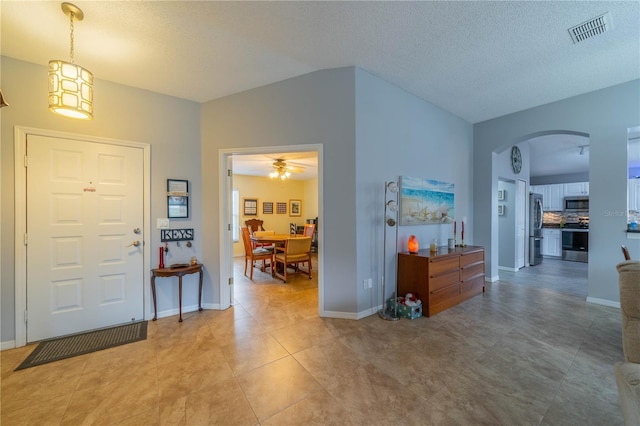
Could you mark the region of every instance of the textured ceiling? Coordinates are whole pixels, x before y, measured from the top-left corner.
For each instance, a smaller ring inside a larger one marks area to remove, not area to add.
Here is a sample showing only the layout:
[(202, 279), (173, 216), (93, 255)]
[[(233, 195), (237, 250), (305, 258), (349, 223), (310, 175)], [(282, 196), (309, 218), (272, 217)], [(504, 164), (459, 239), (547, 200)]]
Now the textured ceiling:
[[(98, 78), (182, 98), (203, 102), (321, 69), (358, 66), (470, 122), (474, 123), (640, 78), (640, 2), (553, 1), (397, 2), (323, 2), (101, 1), (73, 1), (85, 12), (85, 19), (75, 24), (75, 59)], [(1, 1), (1, 55), (44, 65), (51, 59), (69, 59), (69, 24), (57, 1)], [(567, 29), (609, 11), (614, 29), (596, 37), (574, 45)]]

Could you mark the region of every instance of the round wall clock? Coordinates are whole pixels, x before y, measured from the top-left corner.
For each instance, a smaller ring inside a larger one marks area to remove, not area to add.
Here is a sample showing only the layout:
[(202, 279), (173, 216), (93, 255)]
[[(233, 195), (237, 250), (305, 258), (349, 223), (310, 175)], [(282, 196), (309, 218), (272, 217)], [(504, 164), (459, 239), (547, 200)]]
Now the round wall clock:
[(514, 173), (516, 174), (520, 173), (522, 165), (522, 160), (521, 153), (518, 147), (514, 146), (511, 151), (511, 163)]

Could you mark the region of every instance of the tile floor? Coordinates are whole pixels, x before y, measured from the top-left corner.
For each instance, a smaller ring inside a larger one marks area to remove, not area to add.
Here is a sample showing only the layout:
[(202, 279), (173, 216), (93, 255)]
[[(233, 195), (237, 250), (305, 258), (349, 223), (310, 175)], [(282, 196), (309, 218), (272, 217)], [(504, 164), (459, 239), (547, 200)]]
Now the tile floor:
[(317, 313), (317, 283), (300, 274), (285, 285), (256, 270), (253, 283), (242, 277), (242, 261), (236, 263), (236, 305), (229, 310), (186, 313), (183, 324), (174, 316), (149, 323), (148, 340), (20, 371), (12, 371), (35, 346), (1, 352), (1, 425), (209, 425), (529, 425), (622, 425), (612, 365), (622, 359), (620, 310), (586, 303), (582, 297), (527, 285), (515, 279), (488, 285), (486, 293), (433, 317), (387, 322), (375, 315), (359, 321), (318, 318)]

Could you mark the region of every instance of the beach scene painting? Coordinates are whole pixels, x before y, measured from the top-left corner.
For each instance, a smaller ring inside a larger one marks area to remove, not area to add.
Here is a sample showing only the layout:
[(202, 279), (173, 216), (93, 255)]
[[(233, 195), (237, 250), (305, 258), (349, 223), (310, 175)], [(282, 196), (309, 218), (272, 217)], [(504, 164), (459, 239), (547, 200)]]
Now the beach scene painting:
[(433, 180), (403, 176), (400, 176), (400, 225), (415, 225), (446, 224), (454, 222), (454, 184)]

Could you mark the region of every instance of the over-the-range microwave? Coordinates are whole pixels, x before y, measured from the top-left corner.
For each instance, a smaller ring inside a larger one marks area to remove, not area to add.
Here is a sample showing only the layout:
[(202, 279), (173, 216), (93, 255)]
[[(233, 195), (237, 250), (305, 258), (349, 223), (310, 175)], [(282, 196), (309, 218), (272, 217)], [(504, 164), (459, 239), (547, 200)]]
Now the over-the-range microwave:
[(574, 212), (581, 212), (589, 210), (589, 197), (579, 196), (574, 196), (572, 197), (565, 197), (563, 205), (565, 211)]

